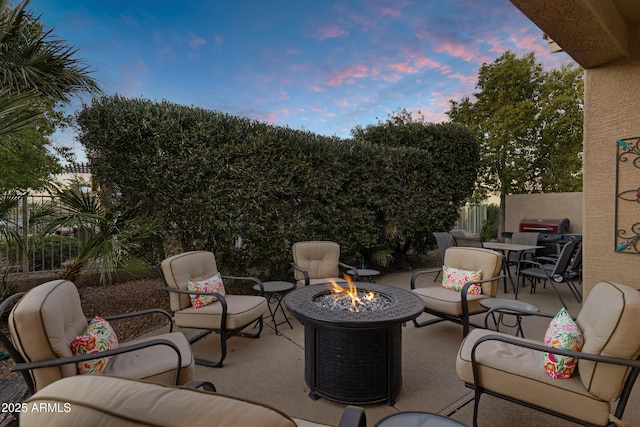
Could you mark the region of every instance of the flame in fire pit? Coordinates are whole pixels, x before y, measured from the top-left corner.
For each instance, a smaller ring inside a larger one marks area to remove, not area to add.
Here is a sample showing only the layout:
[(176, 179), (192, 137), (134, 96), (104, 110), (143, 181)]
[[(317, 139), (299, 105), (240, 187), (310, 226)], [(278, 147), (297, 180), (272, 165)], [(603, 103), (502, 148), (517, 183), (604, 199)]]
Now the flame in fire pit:
[(332, 286), (330, 293), (317, 297), (315, 301), (319, 305), (335, 310), (345, 310), (350, 312), (373, 311), (386, 308), (391, 302), (388, 298), (378, 293), (368, 290), (358, 290), (351, 278), (345, 275), (347, 282), (347, 287), (346, 289), (334, 281), (330, 282)]

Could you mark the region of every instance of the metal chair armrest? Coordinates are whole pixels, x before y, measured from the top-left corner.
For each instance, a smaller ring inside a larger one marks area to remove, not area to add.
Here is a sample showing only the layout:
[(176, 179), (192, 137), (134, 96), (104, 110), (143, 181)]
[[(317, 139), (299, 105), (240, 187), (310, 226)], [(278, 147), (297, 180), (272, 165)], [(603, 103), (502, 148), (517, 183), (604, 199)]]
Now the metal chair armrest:
[(262, 281), (255, 277), (246, 276), (231, 276), (221, 275), (221, 278), (229, 280), (248, 281), (250, 281), (259, 286), (260, 290), (260, 295), (264, 297), (264, 288), (262, 282)]
[(227, 309), (227, 304), (226, 300), (222, 294), (215, 292), (208, 292), (192, 291), (177, 289), (167, 287), (163, 287), (160, 289), (170, 292), (182, 294), (193, 295), (211, 295), (216, 297), (221, 304), (223, 308), (223, 317), (226, 317)]
[(214, 384), (209, 381), (205, 380), (197, 379), (193, 379), (184, 384), (183, 387), (185, 387), (195, 389), (201, 388), (204, 390), (212, 392), (217, 392), (216, 388), (215, 388)]
[(416, 287), (415, 285), (418, 277), (423, 274), (430, 273), (438, 272), (441, 271), (441, 268), (431, 268), (433, 269), (421, 270), (414, 273), (413, 274), (411, 278), (410, 287), (411, 289), (415, 289)]
[(293, 262), (291, 262), (291, 264), (294, 269), (299, 271), (303, 273), (304, 278), (305, 286), (307, 286), (310, 284), (310, 280), (309, 273), (305, 270), (303, 270), (303, 269)]
[(624, 366), (632, 368), (640, 369), (640, 360), (636, 359), (627, 359), (590, 353), (580, 352), (566, 349), (552, 348), (544, 345), (522, 340), (505, 334), (506, 335), (487, 335), (479, 338), (473, 346), (471, 351), (472, 365), (477, 365), (476, 354), (477, 347), (482, 343), (488, 341), (498, 341), (503, 342), (521, 347), (543, 352), (548, 352), (559, 355), (573, 357), (581, 359)]
[[(148, 309), (148, 310), (119, 314), (115, 315), (105, 316), (100, 316), (108, 321), (113, 320), (123, 319), (131, 317), (141, 316), (149, 314), (161, 314), (167, 318), (171, 324), (172, 318), (170, 313), (165, 310), (159, 309)], [(91, 319), (86, 319), (89, 320)]]
[(352, 266), (342, 262), (338, 262), (338, 265), (343, 268), (349, 270), (353, 270), (353, 271), (357, 270), (357, 267)]
[(339, 427), (366, 427), (366, 415), (364, 409), (360, 407), (351, 405), (347, 405), (344, 409), (339, 425)]

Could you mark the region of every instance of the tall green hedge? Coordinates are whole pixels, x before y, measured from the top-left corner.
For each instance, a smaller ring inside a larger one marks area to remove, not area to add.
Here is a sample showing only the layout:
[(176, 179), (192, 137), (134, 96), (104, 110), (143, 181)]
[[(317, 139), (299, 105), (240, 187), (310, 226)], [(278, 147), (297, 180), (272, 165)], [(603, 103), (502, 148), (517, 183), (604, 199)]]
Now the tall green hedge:
[[(332, 240), (341, 243), (343, 259), (354, 263), (374, 248), (390, 246), (399, 254), (409, 248), (424, 252), (432, 243), (431, 232), (451, 228), (457, 217), (457, 210), (472, 192), (478, 160), (475, 141), (462, 138), (463, 150), (458, 142), (441, 138), (425, 147), (383, 144), (360, 138), (345, 140), (267, 124), (212, 111), (168, 103), (114, 96), (97, 99), (78, 113), (79, 138), (87, 151), (93, 175), (103, 190), (113, 191), (125, 205), (142, 203), (163, 226), (163, 250), (157, 256), (193, 249), (213, 250), (222, 271), (237, 274), (249, 272), (263, 278), (290, 278), (291, 244), (303, 240)], [(457, 127), (453, 137), (462, 135)]]

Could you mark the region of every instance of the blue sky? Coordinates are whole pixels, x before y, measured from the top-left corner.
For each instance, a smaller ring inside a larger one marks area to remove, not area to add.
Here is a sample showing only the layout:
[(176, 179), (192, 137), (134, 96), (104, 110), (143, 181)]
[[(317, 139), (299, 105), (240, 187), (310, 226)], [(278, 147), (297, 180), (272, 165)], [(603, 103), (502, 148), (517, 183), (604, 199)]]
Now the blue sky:
[[(166, 1), (162, 0), (33, 0), (29, 6), (56, 35), (78, 49), (77, 56), (90, 66), (105, 93), (191, 105), (321, 134), (348, 137), (353, 126), (371, 124), (401, 108), (421, 113), (431, 122), (446, 121), (450, 101), (473, 95), (480, 65), (492, 62), (508, 49), (522, 55), (533, 50), (539, 62), (552, 69), (573, 62), (565, 53), (550, 54), (541, 31), (507, 0), (235, 0)], [(73, 145), (69, 133), (57, 135), (60, 144)], [(82, 99), (68, 107), (72, 112), (90, 99)]]

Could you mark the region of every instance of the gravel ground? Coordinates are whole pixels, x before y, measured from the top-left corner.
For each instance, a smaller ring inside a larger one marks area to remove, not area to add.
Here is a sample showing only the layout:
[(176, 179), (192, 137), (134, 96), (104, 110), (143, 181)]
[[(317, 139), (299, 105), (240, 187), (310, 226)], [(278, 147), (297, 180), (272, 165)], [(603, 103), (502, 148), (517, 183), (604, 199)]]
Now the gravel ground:
[[(79, 292), (86, 317), (91, 317), (95, 315), (107, 316), (154, 308), (169, 310), (169, 299), (167, 293), (161, 290), (162, 282), (158, 279), (139, 280), (104, 286), (87, 287), (80, 287)], [(159, 315), (146, 315), (124, 320), (110, 321), (116, 331), (119, 341), (123, 342), (156, 328), (166, 323), (166, 317)], [(0, 402), (15, 402), (24, 398), (26, 387), (20, 374), (9, 371), (13, 364), (11, 359), (0, 361)], [(0, 326), (3, 332), (7, 333), (7, 326), (6, 319), (1, 319)], [(0, 352), (5, 350), (0, 344)], [(0, 426), (2, 426), (2, 416), (0, 416)]]

